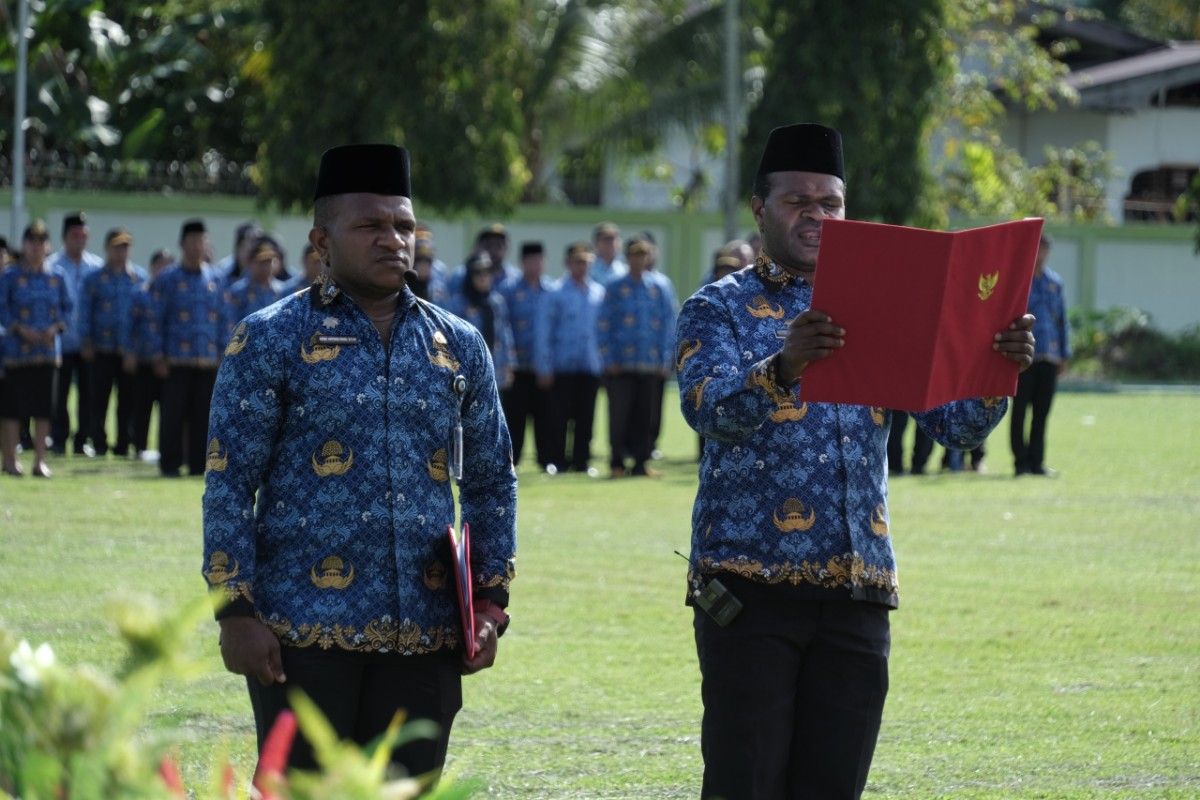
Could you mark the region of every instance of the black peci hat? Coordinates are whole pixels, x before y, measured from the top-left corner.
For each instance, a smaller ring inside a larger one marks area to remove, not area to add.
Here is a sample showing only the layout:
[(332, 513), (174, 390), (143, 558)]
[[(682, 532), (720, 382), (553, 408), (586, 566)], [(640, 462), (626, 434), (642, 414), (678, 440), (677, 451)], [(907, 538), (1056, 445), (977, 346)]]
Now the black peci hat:
[(800, 171), (832, 175), (844, 180), (844, 170), (842, 140), (840, 133), (832, 128), (810, 122), (774, 128), (769, 135), (756, 175), (760, 176), (769, 173), (787, 171)]
[(527, 256), (543, 254), (544, 252), (544, 247), (542, 242), (537, 241), (530, 241), (522, 243), (520, 254), (522, 258)]
[(353, 144), (331, 148), (322, 155), (314, 195), (314, 200), (327, 196), (351, 193), (365, 193), (389, 196), (411, 197), (410, 165), (409, 154), (405, 148), (389, 144)]

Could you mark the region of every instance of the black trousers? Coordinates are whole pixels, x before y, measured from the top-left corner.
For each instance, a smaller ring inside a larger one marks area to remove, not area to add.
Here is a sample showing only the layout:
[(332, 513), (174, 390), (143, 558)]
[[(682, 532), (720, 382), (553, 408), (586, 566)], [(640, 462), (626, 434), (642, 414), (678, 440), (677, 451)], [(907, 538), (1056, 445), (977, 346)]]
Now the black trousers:
[(140, 361), (132, 382), (132, 410), (131, 433), (132, 444), (139, 453), (148, 449), (148, 439), (153, 405), (161, 400), (162, 382), (154, 372), (152, 364)]
[(665, 393), (666, 378), (660, 375), (654, 375), (654, 395), (651, 401), (650, 434), (650, 443), (651, 451), (657, 450), (662, 426), (662, 411)]
[(57, 392), (54, 413), (51, 419), (51, 434), (55, 449), (65, 449), (71, 436), (71, 422), (68, 405), (71, 386), (73, 381), (76, 388), (74, 450), (81, 451), (93, 429), (91, 418), (92, 407), (91, 392), (90, 365), (82, 359), (79, 353), (63, 353), (62, 363), (57, 372)]
[(177, 475), (183, 463), (185, 445), (188, 468), (190, 475), (203, 475), (205, 468), (209, 410), (217, 368), (199, 367), (171, 366), (167, 378), (163, 380), (160, 407), (160, 472), (165, 475)]
[(695, 634), (702, 679), (703, 717), (701, 743), (704, 765), (702, 798), (770, 800), (798, 799), (833, 800), (859, 798), (864, 788), (878, 735), (888, 685), (889, 621), (886, 607), (839, 598), (827, 601), (803, 598), (783, 587), (766, 586), (722, 575), (721, 579), (743, 603), (743, 609), (728, 627), (721, 628), (699, 609), (695, 609)]
[[(407, 720), (431, 720), (438, 728), (433, 739), (421, 738), (394, 750), (391, 763), (404, 768), (408, 776), (420, 776), (443, 768), (452, 723), (462, 704), (459, 653), (450, 651), (414, 656), (286, 647), (281, 649), (282, 665), (288, 682), (264, 687), (254, 677), (247, 679), (260, 753), (266, 738), (278, 714), (289, 707), (287, 692), (297, 689), (305, 693), (326, 716), (339, 737), (364, 746), (384, 733), (397, 711), (405, 710)], [(311, 744), (298, 733), (289, 756), (289, 767), (313, 770), (316, 766)]]
[(133, 439), (133, 394), (134, 376), (123, 371), (121, 355), (109, 353), (97, 353), (90, 369), (92, 382), (90, 419), (92, 423), (91, 440), (99, 456), (108, 452), (108, 440), (106, 430), (109, 402), (112, 391), (116, 387), (116, 431), (114, 451), (124, 457)]
[[(1010, 427), (1010, 440), (1015, 469), (1018, 474), (1029, 472), (1037, 473), (1044, 471), (1045, 439), (1046, 424), (1057, 385), (1058, 365), (1050, 362), (1040, 361), (1034, 363), (1019, 376), (1017, 391), (1012, 403)], [(1027, 410), (1031, 410), (1031, 419), (1027, 436), (1025, 422)]]
[(550, 392), (538, 387), (536, 374), (531, 371), (519, 370), (514, 373), (513, 385), (501, 393), (501, 400), (512, 441), (514, 466), (520, 463), (525, 441), (527, 420), (532, 417), (536, 457), (539, 467), (544, 468), (549, 462), (550, 455), (551, 423)]
[(606, 376), (605, 383), (608, 402), (610, 468), (624, 468), (626, 454), (634, 460), (634, 470), (643, 468), (650, 457), (652, 448), (652, 409), (655, 396), (657, 376), (644, 373), (625, 372)]
[[(553, 411), (553, 425), (550, 443), (550, 461), (559, 471), (569, 467), (577, 471), (586, 471), (590, 461), (596, 399), (601, 381), (598, 376), (585, 373), (560, 373), (554, 375), (554, 383), (551, 393), (551, 403)], [(570, 437), (570, 460), (566, 459)]]
[[(891, 410), (891, 426), (887, 446), (888, 466), (889, 472), (896, 474), (904, 474), (903, 436), (908, 424), (910, 415), (906, 411)], [(914, 422), (915, 435), (910, 470), (912, 474), (922, 474), (933, 449), (933, 440)]]

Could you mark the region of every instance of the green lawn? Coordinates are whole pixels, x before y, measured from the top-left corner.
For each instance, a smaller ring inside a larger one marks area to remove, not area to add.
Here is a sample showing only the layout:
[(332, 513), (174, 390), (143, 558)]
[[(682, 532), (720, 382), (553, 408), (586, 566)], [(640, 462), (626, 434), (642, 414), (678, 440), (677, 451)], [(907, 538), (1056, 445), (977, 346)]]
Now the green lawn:
[[(1200, 395), (1060, 394), (1051, 421), (1049, 463), (1062, 471), (1058, 479), (1011, 478), (1004, 421), (991, 440), (990, 472), (897, 479), (892, 482), (892, 520), (902, 579), (902, 608), (894, 616), (891, 690), (867, 795), (872, 798), (1195, 798), (1200, 790)], [(466, 705), (452, 735), (450, 771), (484, 780), (487, 796), (547, 798), (658, 798), (699, 796), (699, 703), (689, 610), (682, 607), (684, 564), (671, 550), (686, 550), (695, 476), (695, 438), (674, 412), (668, 414), (662, 480), (610, 481), (522, 472), (518, 566), (509, 631), (496, 669), (466, 680)], [(61, 659), (115, 666), (120, 652), (102, 600), (114, 591), (142, 591), (173, 605), (201, 590), (199, 480), (159, 481), (151, 465), (72, 459), (54, 463), (54, 480), (0, 480), (0, 621), (28, 640), (51, 642)], [(244, 776), (253, 764), (251, 715), (241, 679), (222, 672), (213, 624), (208, 623), (195, 638), (202, 675), (163, 691), (151, 727), (178, 728), (186, 778), (198, 781), (214, 752), (229, 751)], [(607, 450), (602, 428), (597, 434), (597, 467)]]

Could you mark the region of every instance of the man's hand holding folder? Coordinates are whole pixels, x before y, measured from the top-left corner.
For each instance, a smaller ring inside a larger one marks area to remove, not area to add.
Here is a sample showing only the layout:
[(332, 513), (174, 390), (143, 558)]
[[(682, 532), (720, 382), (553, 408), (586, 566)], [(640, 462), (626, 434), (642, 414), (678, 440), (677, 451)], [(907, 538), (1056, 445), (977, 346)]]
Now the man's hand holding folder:
[(491, 667), (496, 659), (500, 629), (507, 616), (503, 610), (488, 601), (474, 602), (470, 555), (470, 526), (464, 523), (460, 534), (449, 525), (447, 531), (454, 567), (456, 601), (459, 607), (463, 641), (462, 672), (469, 674)]
[(1014, 394), (1018, 372), (1029, 366), (1033, 359), (1032, 317), (1025, 312), (1042, 220), (1027, 220), (951, 233), (829, 219), (823, 225), (811, 308), (778, 332), (784, 343), (775, 368), (778, 382), (787, 385), (803, 375), (800, 400), (857, 404), (921, 412), (953, 400)]

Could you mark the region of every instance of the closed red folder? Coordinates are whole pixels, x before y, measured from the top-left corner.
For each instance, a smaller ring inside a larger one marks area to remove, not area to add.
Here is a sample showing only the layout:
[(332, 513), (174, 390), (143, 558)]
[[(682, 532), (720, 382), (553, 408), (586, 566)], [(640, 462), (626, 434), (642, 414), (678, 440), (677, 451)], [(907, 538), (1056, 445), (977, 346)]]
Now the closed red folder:
[(456, 593), (456, 601), (459, 608), (463, 639), (464, 651), (468, 659), (475, 657), (477, 650), (477, 645), (474, 615), (470, 553), (469, 524), (463, 522), (461, 535), (456, 534), (453, 526), (448, 526), (447, 533), (449, 539), (454, 569)]
[(943, 232), (855, 221), (825, 221), (822, 228), (812, 307), (829, 315), (846, 332), (844, 348), (805, 367), (801, 384), (801, 400), (865, 405), (920, 412), (957, 399), (1015, 395), (1019, 366), (993, 350), (994, 335), (1025, 313), (1043, 220), (1028, 219), (956, 232)]

